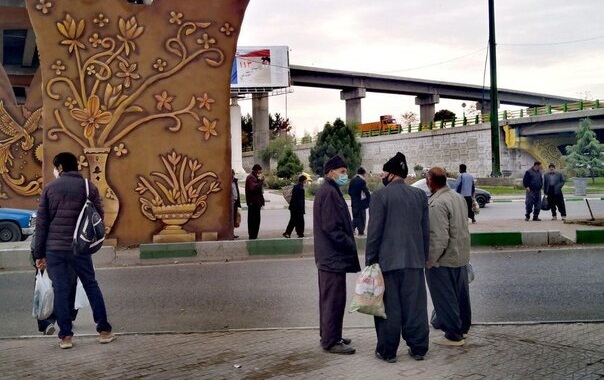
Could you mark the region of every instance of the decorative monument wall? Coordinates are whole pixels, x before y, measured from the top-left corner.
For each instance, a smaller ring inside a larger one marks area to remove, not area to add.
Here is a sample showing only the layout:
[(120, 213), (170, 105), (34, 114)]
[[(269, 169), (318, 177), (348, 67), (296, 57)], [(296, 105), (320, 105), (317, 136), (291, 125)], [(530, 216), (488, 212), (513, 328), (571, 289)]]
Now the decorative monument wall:
[(79, 158), (82, 172), (99, 188), (105, 209), (105, 222), (109, 237), (117, 239), (120, 246), (153, 241), (162, 242), (207, 239), (227, 239), (232, 237), (230, 180), (231, 163), (229, 117), (230, 74), (240, 28), (248, 0), (156, 0), (148, 6), (130, 4), (124, 0), (25, 0), (36, 35), (41, 64), (44, 130), (43, 181), (52, 181), (52, 158), (61, 151), (71, 151)]

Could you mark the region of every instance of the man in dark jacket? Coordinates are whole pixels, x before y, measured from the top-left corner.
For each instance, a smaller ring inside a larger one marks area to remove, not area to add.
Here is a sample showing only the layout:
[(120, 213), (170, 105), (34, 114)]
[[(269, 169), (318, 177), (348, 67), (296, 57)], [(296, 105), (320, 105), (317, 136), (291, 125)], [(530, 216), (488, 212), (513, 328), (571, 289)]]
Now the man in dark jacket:
[(357, 174), (350, 182), (348, 189), (348, 193), (351, 198), (351, 202), (353, 218), (353, 230), (356, 229), (359, 235), (364, 235), (366, 223), (366, 210), (369, 206), (370, 198), (370, 193), (364, 176), (366, 172), (363, 167), (359, 167)]
[[(60, 347), (64, 349), (72, 347), (72, 317), (71, 312), (73, 301), (70, 294), (75, 287), (77, 278), (80, 278), (90, 303), (99, 334), (99, 343), (109, 343), (116, 338), (111, 332), (112, 328), (108, 321), (103, 295), (96, 280), (91, 255), (84, 254), (74, 255), (72, 248), (73, 236), (79, 214), (86, 200), (85, 182), (78, 170), (78, 160), (72, 153), (62, 152), (53, 158), (54, 172), (57, 179), (47, 184), (42, 192), (37, 213), (34, 255), (37, 269), (47, 269), (54, 288), (54, 310), (59, 328)], [(93, 184), (89, 183), (89, 197), (102, 218), (104, 214), (98, 190)]]
[(321, 346), (328, 352), (338, 354), (355, 354), (355, 349), (350, 346), (351, 340), (342, 337), (343, 320), (346, 303), (346, 273), (360, 272), (360, 266), (348, 207), (339, 188), (346, 183), (348, 179), (346, 163), (337, 155), (327, 161), (324, 165), (325, 180), (316, 193), (313, 208), (313, 226), (315, 259), (318, 270), (319, 287), (320, 327)]
[(429, 347), (429, 331), (427, 309), (427, 296), (424, 269), (429, 257), (429, 245), (430, 237), (428, 199), (424, 190), (406, 185), (404, 180), (409, 172), (405, 156), (399, 152), (383, 166), (382, 180), (385, 186), (373, 193), (369, 210), (369, 222), (365, 257), (367, 267), (378, 262), (383, 272), (385, 288), (384, 303), (387, 320), (380, 317), (374, 317), (377, 338), (376, 357), (390, 363), (395, 362), (402, 331), (402, 336), (407, 343), (409, 355), (418, 360), (422, 360)]
[(543, 180), (541, 168), (541, 164), (539, 161), (535, 161), (533, 166), (525, 172), (523, 179), (523, 185), (526, 190), (526, 197), (525, 202), (526, 208), (525, 217), (525, 221), (530, 221), (531, 211), (533, 214), (533, 221), (541, 221), (539, 215), (541, 208), (541, 190), (543, 187)]
[(290, 238), (292, 232), (295, 228), (298, 238), (304, 238), (304, 227), (305, 223), (304, 219), (305, 209), (305, 194), (304, 185), (308, 178), (304, 175), (301, 175), (298, 179), (298, 183), (293, 186), (291, 199), (289, 205), (290, 215), (290, 219), (283, 235), (286, 238)]
[(547, 201), (551, 209), (552, 215), (552, 221), (557, 219), (556, 211), (557, 207), (560, 212), (562, 220), (566, 220), (566, 209), (562, 189), (565, 183), (564, 177), (560, 172), (556, 172), (554, 163), (550, 163), (548, 167), (550, 172), (544, 174), (544, 193), (547, 197)]
[(261, 220), (261, 209), (265, 203), (263, 192), (264, 177), (261, 173), (262, 168), (259, 164), (255, 164), (252, 169), (252, 171), (246, 178), (245, 188), (246, 202), (248, 206), (248, 219), (247, 217), (249, 239), (257, 239)]

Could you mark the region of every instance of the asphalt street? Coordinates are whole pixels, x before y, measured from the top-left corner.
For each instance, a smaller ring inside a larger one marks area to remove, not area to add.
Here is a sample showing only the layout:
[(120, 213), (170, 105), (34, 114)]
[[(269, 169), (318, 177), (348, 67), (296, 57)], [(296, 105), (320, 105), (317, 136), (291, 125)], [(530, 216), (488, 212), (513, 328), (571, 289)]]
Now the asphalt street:
[[(190, 264), (98, 269), (98, 279), (105, 296), (110, 319), (117, 332), (199, 331), (233, 329), (296, 327), (316, 327), (318, 315), (316, 269), (312, 258), (256, 260), (241, 262)], [(478, 252), (472, 254), (472, 260), (477, 276), (471, 287), (474, 322), (578, 321), (604, 320), (604, 276), (604, 248), (573, 248)], [(0, 337), (37, 335), (35, 320), (31, 316), (33, 272), (0, 272)], [(95, 333), (89, 309), (81, 312), (75, 325), (76, 334)], [(372, 326), (372, 318), (357, 312), (345, 316), (345, 327)], [(350, 297), (356, 275), (349, 275), (348, 280)]]

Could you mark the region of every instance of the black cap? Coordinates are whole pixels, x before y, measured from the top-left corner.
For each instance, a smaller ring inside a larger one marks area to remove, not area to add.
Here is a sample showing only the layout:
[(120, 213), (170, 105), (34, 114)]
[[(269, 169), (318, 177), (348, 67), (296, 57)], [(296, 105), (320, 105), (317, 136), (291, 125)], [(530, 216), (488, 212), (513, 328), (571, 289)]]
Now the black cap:
[(254, 164), (252, 168), (252, 171), (258, 171), (262, 170), (262, 167), (258, 164)]
[(337, 155), (335, 155), (327, 161), (324, 165), (324, 173), (326, 174), (331, 170), (341, 168), (347, 168), (347, 166), (343, 159), (341, 158)]
[(385, 163), (383, 167), (383, 171), (399, 176), (403, 178), (406, 178), (408, 174), (408, 168), (405, 155), (399, 152), (397, 152), (395, 156)]

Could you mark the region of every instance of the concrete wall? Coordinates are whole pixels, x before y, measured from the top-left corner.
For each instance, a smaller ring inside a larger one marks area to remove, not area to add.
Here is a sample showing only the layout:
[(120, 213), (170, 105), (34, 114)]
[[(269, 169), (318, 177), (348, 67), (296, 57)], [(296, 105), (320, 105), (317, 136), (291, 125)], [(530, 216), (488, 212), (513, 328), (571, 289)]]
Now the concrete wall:
[[(468, 166), (468, 171), (478, 177), (489, 177), (492, 168), (491, 162), (490, 123), (476, 126), (470, 126), (403, 134), (361, 138), (362, 156), (362, 165), (369, 171), (376, 173), (381, 173), (383, 164), (398, 151), (404, 153), (411, 168), (416, 164), (420, 164), (425, 168), (436, 166), (442, 166), (453, 172), (457, 172), (459, 164), (464, 163)], [(501, 170), (511, 170), (513, 177), (521, 177), (526, 169), (532, 165), (534, 158), (527, 153), (518, 149), (507, 150), (502, 135), (500, 144), (501, 154)], [(315, 144), (305, 144), (296, 147), (295, 151), (307, 170), (310, 150)], [(247, 152), (243, 154), (243, 168), (249, 172), (254, 163), (252, 153)], [(276, 168), (276, 163), (272, 162), (270, 168)]]

